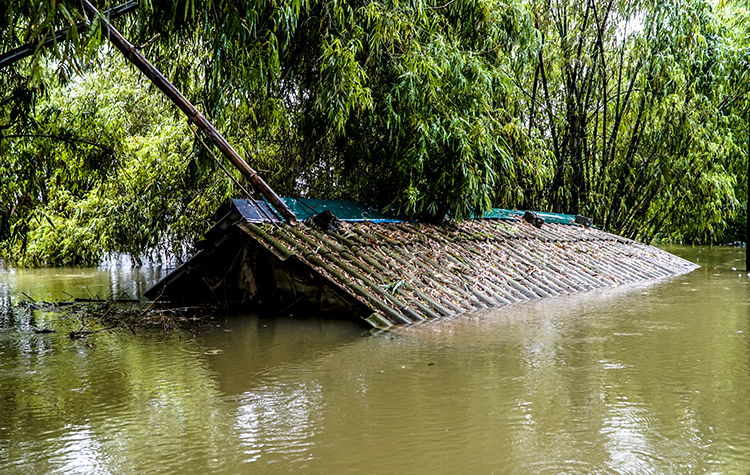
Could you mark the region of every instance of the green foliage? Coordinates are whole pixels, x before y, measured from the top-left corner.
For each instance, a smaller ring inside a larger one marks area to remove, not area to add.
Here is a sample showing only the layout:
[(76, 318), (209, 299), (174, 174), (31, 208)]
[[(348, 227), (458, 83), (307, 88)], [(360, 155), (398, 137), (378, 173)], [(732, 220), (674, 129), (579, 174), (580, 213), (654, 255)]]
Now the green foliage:
[(232, 187), (226, 176), (216, 173), (213, 162), (202, 161), (194, 154), (195, 138), (183, 120), (175, 120), (173, 107), (149, 89), (145, 81), (126, 68), (122, 59), (117, 58), (104, 70), (90, 73), (65, 87), (57, 88), (37, 105), (35, 129), (43, 130), (46, 136), (16, 137), (8, 136), (1, 142), (7, 167), (0, 170), (4, 174), (3, 203), (13, 212), (5, 213), (6, 235), (0, 247), (0, 256), (28, 265), (93, 264), (110, 254), (127, 254), (139, 264), (143, 257), (184, 256), (187, 250), (184, 243), (194, 241), (208, 225), (208, 218), (222, 200), (231, 195)]
[[(676, 0), (621, 2), (454, 0), (388, 0), (236, 2), (144, 0), (134, 13), (116, 21), (116, 25), (216, 126), (279, 194), (367, 200), (403, 216), (460, 219), (493, 206), (528, 208), (589, 215), (608, 230), (648, 241), (653, 238), (709, 243), (721, 240), (727, 225), (737, 229), (747, 197), (748, 25), (748, 7), (744, 3)], [(91, 262), (109, 253), (127, 253), (137, 260), (150, 253), (184, 255), (184, 244), (200, 234), (217, 203), (238, 192), (173, 107), (124, 64), (102, 37), (95, 22), (89, 29), (69, 29), (66, 39), (0, 71), (0, 254), (27, 263)], [(0, 54), (82, 20), (77, 2), (66, 0), (5, 0), (0, 19)]]
[[(732, 125), (737, 122), (736, 112), (723, 106), (733, 80), (726, 61), (737, 51), (728, 40), (726, 28), (709, 3), (675, 0), (668, 2), (629, 2), (601, 5), (571, 2), (535, 9), (543, 40), (532, 84), (527, 90), (539, 91), (539, 118), (532, 115), (536, 104), (530, 104), (533, 122), (551, 138), (555, 167), (554, 176), (543, 193), (552, 210), (588, 214), (611, 231), (647, 240), (658, 234), (674, 239), (707, 242), (718, 240), (728, 219), (736, 214), (740, 204), (734, 195), (739, 171), (735, 166), (740, 136)], [(746, 85), (741, 94), (747, 96)]]
[[(506, 52), (527, 40), (523, 20), (527, 18), (519, 6), (483, 0), (462, 1), (436, 6), (420, 0), (412, 2), (288, 3), (271, 10), (257, 4), (252, 11), (234, 7), (228, 9), (219, 28), (226, 33), (215, 37), (210, 48), (221, 63), (210, 63), (202, 75), (211, 79), (204, 85), (214, 103), (206, 107), (218, 114), (213, 117), (240, 135), (248, 134), (246, 145), (256, 149), (276, 145), (274, 161), (279, 165), (264, 163), (258, 168), (270, 168), (276, 173), (266, 178), (280, 193), (373, 200), (400, 214), (442, 217), (447, 212), (459, 218), (490, 207), (498, 183), (514, 181), (515, 166), (502, 132), (512, 119), (498, 109), (509, 92), (501, 66), (510, 62)], [(212, 16), (202, 18), (199, 24), (212, 24)]]

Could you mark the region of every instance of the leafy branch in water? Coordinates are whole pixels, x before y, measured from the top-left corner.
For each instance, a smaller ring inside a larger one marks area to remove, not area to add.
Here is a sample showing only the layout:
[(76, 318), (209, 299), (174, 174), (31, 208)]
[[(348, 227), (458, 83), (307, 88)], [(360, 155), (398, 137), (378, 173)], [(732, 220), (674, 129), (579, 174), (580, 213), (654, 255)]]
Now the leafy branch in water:
[[(213, 307), (193, 307), (171, 308), (152, 303), (146, 304), (129, 301), (107, 300), (92, 300), (88, 301), (60, 302), (44, 302), (22, 301), (6, 311), (31, 313), (40, 312), (47, 314), (45, 327), (34, 331), (38, 333), (55, 333), (57, 328), (69, 327), (69, 325), (57, 325), (56, 321), (63, 322), (75, 319), (81, 323), (77, 329), (67, 332), (71, 339), (85, 338), (94, 334), (125, 330), (134, 334), (142, 330), (148, 331), (157, 330), (164, 332), (170, 332), (174, 330), (186, 330), (193, 331), (213, 324), (219, 314), (218, 309)], [(55, 317), (50, 319), (50, 315)]]

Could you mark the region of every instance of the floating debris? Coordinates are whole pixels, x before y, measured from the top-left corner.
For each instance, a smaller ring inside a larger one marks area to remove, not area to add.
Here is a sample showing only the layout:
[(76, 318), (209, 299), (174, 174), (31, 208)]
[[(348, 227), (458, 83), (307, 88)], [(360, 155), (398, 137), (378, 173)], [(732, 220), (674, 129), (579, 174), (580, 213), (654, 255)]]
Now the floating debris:
[[(134, 333), (144, 329), (168, 332), (177, 329), (195, 330), (200, 327), (211, 325), (224, 313), (214, 305), (183, 307), (173, 308), (159, 304), (122, 299), (104, 300), (77, 299), (73, 301), (49, 302), (32, 302), (23, 300), (14, 305), (7, 307), (7, 311), (17, 315), (25, 314), (32, 316), (39, 312), (55, 316), (51, 320), (47, 316), (44, 328), (32, 328), (33, 333), (41, 335), (64, 332), (72, 339), (84, 338), (92, 334), (124, 330)], [(70, 332), (73, 321), (77, 328)]]

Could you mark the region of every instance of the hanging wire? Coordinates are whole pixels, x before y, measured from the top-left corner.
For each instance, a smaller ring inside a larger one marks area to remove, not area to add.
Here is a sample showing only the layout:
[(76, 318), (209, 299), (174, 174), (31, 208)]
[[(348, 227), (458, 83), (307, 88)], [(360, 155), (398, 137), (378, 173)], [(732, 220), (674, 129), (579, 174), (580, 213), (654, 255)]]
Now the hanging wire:
[(312, 211), (314, 215), (316, 215), (320, 213), (303, 201), (303, 198), (295, 198), (295, 201), (299, 203), (300, 203), (311, 211)]
[(221, 162), (212, 149), (208, 147), (196, 129), (188, 125), (188, 127), (195, 135), (221, 169), (234, 183), (239, 188), (240, 188), (247, 198), (246, 202), (268, 221), (272, 223), (275, 227), (279, 227), (275, 220), (260, 206), (258, 204), (251, 193), (237, 180)]

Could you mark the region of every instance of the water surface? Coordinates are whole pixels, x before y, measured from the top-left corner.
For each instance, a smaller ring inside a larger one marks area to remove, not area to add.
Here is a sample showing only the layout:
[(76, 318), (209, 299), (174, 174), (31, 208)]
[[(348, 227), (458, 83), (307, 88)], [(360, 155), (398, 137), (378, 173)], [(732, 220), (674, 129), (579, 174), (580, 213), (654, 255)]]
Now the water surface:
[[(210, 329), (199, 332), (95, 334), (84, 340), (70, 340), (65, 333), (37, 334), (32, 330), (45, 326), (64, 330), (74, 324), (52, 314), (12, 312), (0, 305), (0, 474), (95, 473), (253, 474), (294, 473), (438, 474), (651, 473), (750, 473), (750, 314), (743, 248), (669, 248), (704, 267), (690, 274), (655, 283), (538, 301), (381, 334), (352, 323), (291, 318), (273, 320), (253, 315), (226, 317)], [(85, 288), (95, 294), (141, 291), (160, 277), (159, 271), (50, 269), (33, 271), (0, 271), (0, 302), (21, 298), (62, 299)]]

